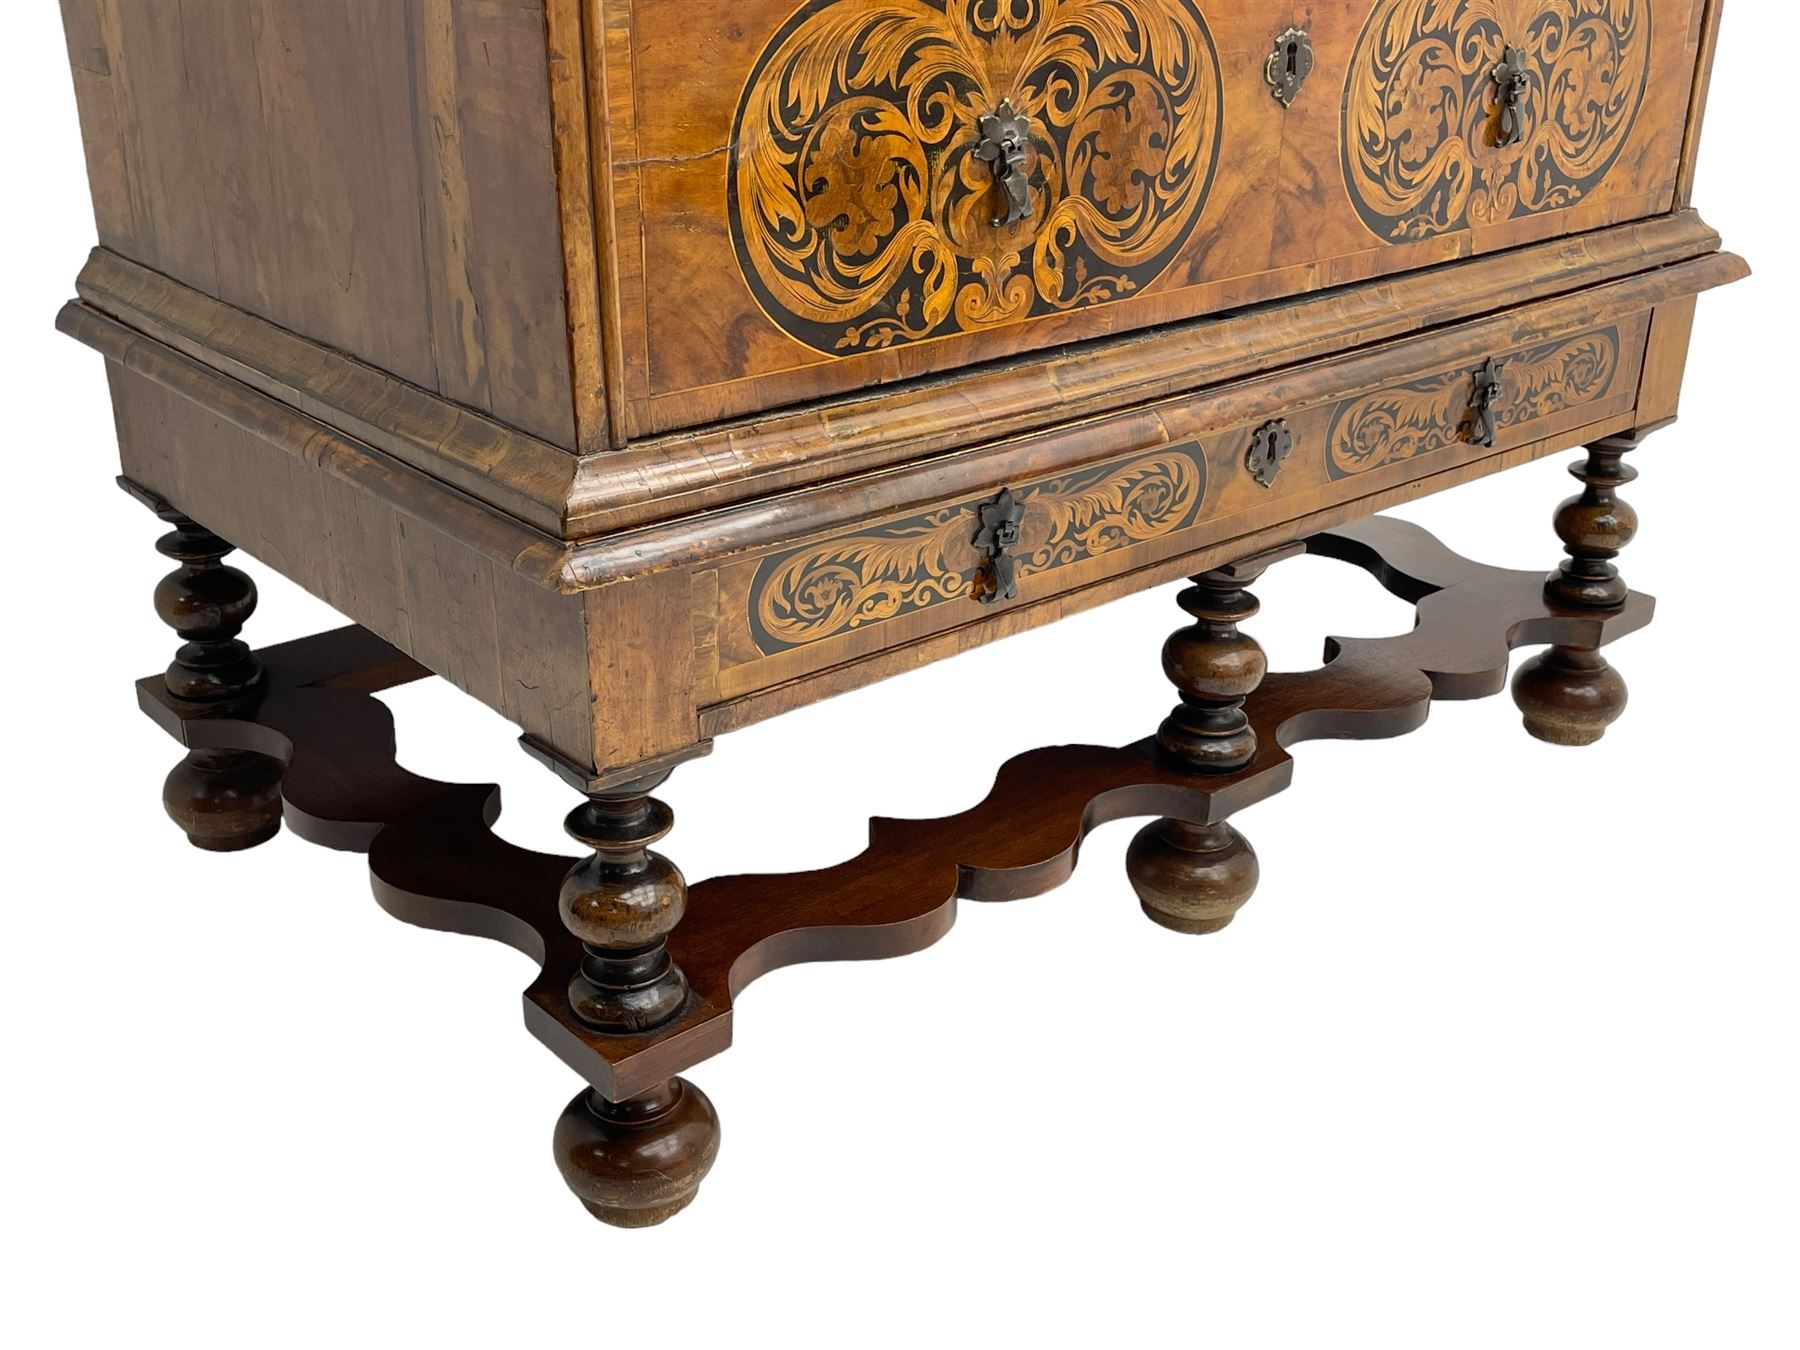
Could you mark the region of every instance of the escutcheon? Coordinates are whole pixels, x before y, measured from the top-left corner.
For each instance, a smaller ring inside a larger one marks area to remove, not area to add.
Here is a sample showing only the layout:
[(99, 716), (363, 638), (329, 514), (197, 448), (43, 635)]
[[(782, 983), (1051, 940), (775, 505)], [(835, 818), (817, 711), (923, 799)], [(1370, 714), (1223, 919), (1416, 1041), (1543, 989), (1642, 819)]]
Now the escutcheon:
[(1265, 78), (1275, 98), (1284, 107), (1291, 107), (1315, 67), (1315, 55), (1309, 34), (1300, 28), (1289, 28), (1279, 36), (1265, 67)]
[(1272, 487), (1284, 462), (1293, 451), (1294, 438), (1285, 419), (1275, 419), (1258, 428), (1254, 434), (1246, 458), (1246, 467), (1256, 481), (1265, 488)]

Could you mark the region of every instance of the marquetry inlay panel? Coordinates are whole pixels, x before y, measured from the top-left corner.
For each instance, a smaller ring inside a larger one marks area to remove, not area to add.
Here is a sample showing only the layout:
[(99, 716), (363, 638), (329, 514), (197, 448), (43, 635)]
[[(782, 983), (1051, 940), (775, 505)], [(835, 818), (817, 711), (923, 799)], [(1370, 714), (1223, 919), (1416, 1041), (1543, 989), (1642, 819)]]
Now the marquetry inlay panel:
[[(750, 76), (736, 117), (728, 201), (734, 248), (744, 277), (769, 317), (794, 338), (824, 352), (865, 351), (1103, 303), (1135, 294), (1162, 274), (1200, 220), (1217, 166), (1222, 116), (1221, 76), (1211, 34), (1194, 0), (809, 0), (771, 40)], [(1031, 214), (1011, 224), (997, 224), (995, 166), (977, 156), (983, 119), (1005, 104), (1024, 116), (1028, 129), (1023, 148)]]
[[(761, 562), (750, 588), (749, 621), (755, 643), (765, 655), (812, 643), (947, 601), (973, 596), (983, 556), (974, 548), (984, 496), (774, 555)], [(1191, 443), (1125, 458), (1013, 490), (1024, 510), (1015, 555), (1020, 580), (1173, 534), (1194, 524), (1205, 495), (1208, 471), (1201, 446)]]
[[(1470, 441), (1472, 394), (1477, 371), (1471, 366), (1381, 389), (1343, 404), (1335, 414), (1327, 439), (1327, 469), (1332, 479), (1342, 479)], [(1584, 335), (1544, 344), (1504, 359), (1500, 367), (1500, 396), (1495, 408), (1495, 424), (1501, 431), (1606, 399), (1621, 364), (1621, 339), (1616, 326)]]
[[(1342, 145), (1345, 180), (1357, 210), (1370, 230), (1392, 241), (1415, 240), (1571, 206), (1583, 200), (1614, 164), (1636, 121), (1651, 70), (1652, 20), (1650, 0), (1547, 0), (1510, 7), (1487, 0), (1381, 0), (1365, 28), (1349, 67), (1344, 99)], [(1517, 138), (1503, 145), (1498, 69), (1511, 50), (1522, 52), (1523, 85)]]

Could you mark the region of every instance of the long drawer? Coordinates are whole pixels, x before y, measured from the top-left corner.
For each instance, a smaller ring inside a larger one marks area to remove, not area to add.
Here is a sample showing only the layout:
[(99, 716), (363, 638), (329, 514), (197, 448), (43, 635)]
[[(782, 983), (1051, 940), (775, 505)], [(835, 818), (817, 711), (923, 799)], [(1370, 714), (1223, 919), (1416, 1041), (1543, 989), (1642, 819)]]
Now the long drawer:
[[(1692, 297), (1646, 304), (1644, 283), (1627, 283), (1049, 432), (972, 456), (962, 477), (913, 469), (910, 482), (943, 495), (750, 548), (700, 571), (695, 589), (704, 703), (727, 703), (945, 634), (976, 633), (1095, 587), (1116, 592), (1178, 575), (1208, 549), (1242, 546), (1245, 551), (1518, 461), (1672, 414)], [(991, 555), (1010, 514), (1003, 578)]]
[(648, 434), (1664, 213), (1675, 201), (1706, 0), (1319, 0), (1299, 8), (1183, 0), (638, 0), (601, 6), (608, 91), (614, 284), (627, 429)]

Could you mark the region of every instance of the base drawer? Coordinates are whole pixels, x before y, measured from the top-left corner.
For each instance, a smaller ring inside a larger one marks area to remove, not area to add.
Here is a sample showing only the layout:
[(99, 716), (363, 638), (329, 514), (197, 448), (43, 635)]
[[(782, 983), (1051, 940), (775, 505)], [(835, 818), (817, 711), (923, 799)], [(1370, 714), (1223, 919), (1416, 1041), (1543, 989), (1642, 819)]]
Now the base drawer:
[[(1016, 610), (1165, 563), (1233, 539), (1258, 537), (1399, 488), (1470, 476), (1455, 472), (1489, 459), (1511, 463), (1524, 448), (1572, 445), (1634, 423), (1655, 310), (1572, 305), (1564, 301), (1069, 427), (991, 452), (996, 474), (979, 486), (739, 557), (697, 576), (703, 665), (713, 673), (709, 701), (727, 701), (964, 626), (999, 623)], [(1070, 445), (1089, 446), (1094, 456), (1074, 468), (1033, 472), (1029, 466), (1067, 460)]]

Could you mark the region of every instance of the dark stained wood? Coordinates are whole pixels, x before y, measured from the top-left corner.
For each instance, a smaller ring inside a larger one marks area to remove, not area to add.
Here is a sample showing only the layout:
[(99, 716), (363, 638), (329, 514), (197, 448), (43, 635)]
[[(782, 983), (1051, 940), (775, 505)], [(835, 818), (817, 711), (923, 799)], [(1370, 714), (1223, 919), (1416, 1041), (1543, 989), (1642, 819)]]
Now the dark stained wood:
[[(1196, 622), (1170, 636), (1162, 651), (1163, 669), (1182, 697), (1154, 737), (1159, 754), (1181, 769), (1198, 774), (1233, 773), (1257, 757), (1257, 732), (1243, 706), (1267, 674), (1267, 659), (1260, 645), (1238, 627), (1258, 613), (1258, 604), (1246, 588), (1272, 564), (1306, 550), (1298, 544), (1247, 558), (1194, 577), (1177, 602)], [(1222, 821), (1191, 822), (1164, 818), (1139, 831), (1127, 853), (1126, 872), (1146, 914), (1160, 925), (1188, 934), (1205, 934), (1222, 930), (1253, 893), (1260, 873), (1256, 855), (1241, 833)]]
[(282, 821), (281, 777), (283, 768), (278, 760), (255, 752), (230, 750), (191, 750), (166, 777), (161, 798), (166, 812), (194, 847), (213, 852), (234, 852), (252, 848), (275, 838)]
[(1151, 822), (1135, 836), (1126, 854), (1126, 873), (1146, 915), (1164, 928), (1191, 935), (1212, 934), (1226, 927), (1254, 893), (1260, 877), (1259, 861), (1252, 847), (1240, 832), (1226, 822), (1193, 823), (1166, 818)]
[(1238, 770), (1254, 757), (1258, 742), (1242, 705), (1268, 672), (1266, 658), (1260, 645), (1238, 626), (1258, 614), (1259, 605), (1246, 588), (1271, 564), (1304, 551), (1299, 545), (1256, 556), (1196, 576), (1177, 601), (1195, 622), (1173, 634), (1163, 646), (1163, 669), (1182, 699), (1155, 735), (1159, 749), (1183, 767), (1200, 773)]
[(175, 527), (157, 541), (157, 550), (179, 565), (155, 587), (154, 604), (158, 616), (184, 640), (163, 678), (172, 695), (189, 701), (213, 703), (239, 699), (252, 693), (263, 678), (259, 662), (239, 635), (256, 608), (257, 594), (253, 581), (240, 570), (222, 562), (236, 547), (126, 479), (128, 491), (151, 503), (159, 519)]
[(1555, 513), (1554, 527), (1568, 555), (1545, 586), (1550, 599), (1562, 603), (1607, 608), (1621, 604), (1629, 590), (1613, 561), (1637, 534), (1638, 520), (1635, 509), (1618, 496), (1618, 488), (1636, 479), (1638, 471), (1623, 462), (1623, 456), (1639, 444), (1637, 436), (1622, 436), (1597, 441), (1588, 448), (1587, 458), (1570, 467), (1571, 475), (1584, 484), (1582, 492), (1563, 501)]
[(633, 1036), (596, 1031), (576, 1018), (567, 993), (586, 955), (560, 914), (565, 878), (580, 859), (536, 853), (507, 843), (490, 831), (498, 806), (495, 787), (431, 782), (396, 765), (391, 714), (364, 692), (420, 675), (419, 667), (357, 628), (266, 650), (268, 691), (252, 715), (232, 720), (189, 717), (154, 679), (139, 683), (140, 702), (151, 716), (186, 744), (209, 748), (252, 748), (284, 758), (288, 824), (296, 833), (330, 846), (368, 850), (377, 900), (397, 918), (505, 941), (540, 962), (541, 973), (525, 994), (527, 1026), (610, 1101), (639, 1097), (730, 1044), (733, 1000), (753, 980), (783, 966), (817, 960), (880, 959), (917, 951), (949, 931), (958, 897), (995, 902), (1041, 894), (1068, 878), (1085, 834), (1108, 820), (1159, 815), (1201, 826), (1217, 824), (1288, 786), (1293, 772), (1289, 746), (1320, 737), (1380, 738), (1404, 734), (1422, 725), (1431, 699), (1486, 697), (1505, 688), (1508, 648), (1542, 642), (1593, 650), (1648, 623), (1654, 603), (1636, 593), (1618, 610), (1561, 608), (1545, 600), (1542, 573), (1489, 569), (1453, 555), (1416, 526), (1379, 519), (1314, 537), (1307, 549), (1357, 565), (1419, 608), (1419, 627), (1402, 637), (1333, 641), (1325, 665), (1313, 672), (1269, 674), (1244, 705), (1258, 741), (1255, 758), (1239, 770), (1206, 775), (1176, 767), (1148, 739), (1126, 747), (1068, 746), (1031, 752), (1003, 766), (987, 799), (964, 813), (936, 821), (875, 820), (868, 850), (845, 863), (798, 876), (729, 876), (695, 884), (666, 946), (692, 990), (683, 1014), (660, 1030)]
[(566, 1183), (592, 1215), (614, 1226), (633, 1228), (660, 1224), (690, 1204), (717, 1155), (720, 1133), (718, 1118), (710, 1100), (696, 1086), (677, 1076), (643, 1096), (615, 1104), (589, 1088), (578, 1094), (558, 1119), (554, 1136), (555, 1158)]
[(1600, 741), (1608, 727), (1624, 713), (1629, 695), (1622, 677), (1599, 652), (1555, 644), (1524, 662), (1514, 680), (1511, 692), (1529, 733), (1540, 741), (1567, 746), (1586, 746)]
[[(1553, 604), (1601, 610), (1617, 609), (1631, 594), (1613, 561), (1637, 533), (1637, 512), (1618, 495), (1618, 488), (1638, 477), (1635, 469), (1623, 463), (1623, 456), (1641, 443), (1645, 432), (1606, 438), (1589, 446), (1586, 458), (1569, 467), (1572, 475), (1585, 485), (1581, 493), (1565, 500), (1555, 514), (1555, 527), (1568, 556), (1545, 582), (1545, 595)], [(1528, 660), (1515, 678), (1511, 691), (1530, 735), (1559, 745), (1580, 746), (1596, 743), (1625, 710), (1629, 694), (1623, 678), (1596, 649), (1559, 644)]]
[[(174, 529), (157, 541), (157, 549), (179, 565), (155, 587), (154, 603), (157, 614), (183, 641), (162, 679), (166, 692), (195, 715), (232, 715), (253, 703), (264, 681), (261, 663), (238, 635), (257, 607), (255, 583), (243, 572), (222, 562), (234, 547), (129, 479), (120, 484)], [(273, 839), (281, 825), (281, 761), (250, 749), (191, 749), (166, 778), (162, 798), (166, 812), (197, 849), (220, 852), (242, 851)]]
[(690, 993), (685, 976), (668, 955), (667, 940), (685, 913), (688, 884), (673, 863), (649, 847), (673, 829), (673, 814), (663, 802), (648, 795), (662, 775), (594, 794), (565, 821), (569, 835), (595, 851), (572, 867), (560, 888), (558, 909), (565, 927), (583, 946), (583, 958), (567, 992), (572, 1012), (583, 1025), (598, 1031), (622, 1035), (650, 1032), (676, 1019), (683, 1011)]

